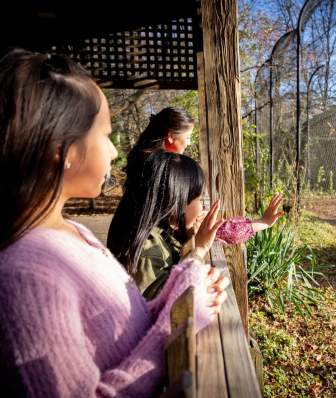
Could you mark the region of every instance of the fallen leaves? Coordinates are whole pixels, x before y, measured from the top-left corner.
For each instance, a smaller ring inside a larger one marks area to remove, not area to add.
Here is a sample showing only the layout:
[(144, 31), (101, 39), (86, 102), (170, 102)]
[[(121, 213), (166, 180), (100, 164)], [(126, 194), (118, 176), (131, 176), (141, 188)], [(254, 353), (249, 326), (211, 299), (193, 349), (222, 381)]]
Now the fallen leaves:
[(336, 330), (335, 326), (336, 312), (336, 297), (335, 290), (329, 287), (320, 289), (323, 296), (318, 307), (312, 308), (312, 315), (305, 320), (298, 316), (290, 307), (285, 315), (276, 312), (269, 316), (267, 306), (262, 297), (257, 298), (251, 303), (250, 328), (256, 338), (264, 358), (265, 392), (264, 397), (311, 397), (332, 398), (336, 397)]

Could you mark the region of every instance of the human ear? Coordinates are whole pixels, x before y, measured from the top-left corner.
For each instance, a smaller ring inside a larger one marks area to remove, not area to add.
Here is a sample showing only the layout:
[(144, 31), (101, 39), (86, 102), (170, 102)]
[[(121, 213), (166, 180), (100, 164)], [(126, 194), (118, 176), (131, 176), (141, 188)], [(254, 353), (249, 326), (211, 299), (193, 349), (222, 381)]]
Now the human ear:
[(166, 136), (166, 140), (169, 144), (173, 144), (174, 142), (174, 136), (170, 133), (169, 132)]
[(69, 148), (68, 153), (67, 151), (66, 157), (64, 163), (64, 168), (65, 170), (69, 170), (71, 167), (71, 165), (75, 163), (78, 164), (78, 161), (77, 161), (79, 157), (78, 149), (76, 144), (72, 144)]

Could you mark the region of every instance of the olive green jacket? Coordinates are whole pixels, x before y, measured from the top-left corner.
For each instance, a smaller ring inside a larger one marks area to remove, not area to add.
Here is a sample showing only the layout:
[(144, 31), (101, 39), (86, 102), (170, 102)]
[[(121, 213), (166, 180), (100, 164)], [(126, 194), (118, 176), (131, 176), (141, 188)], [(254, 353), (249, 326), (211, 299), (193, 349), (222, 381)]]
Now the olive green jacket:
[(139, 260), (137, 273), (135, 274), (134, 278), (140, 290), (146, 299), (153, 299), (161, 289), (167, 278), (173, 265), (178, 263), (180, 256), (181, 245), (177, 240), (162, 229), (158, 227), (155, 227), (150, 234), (148, 238), (145, 242), (142, 249)]

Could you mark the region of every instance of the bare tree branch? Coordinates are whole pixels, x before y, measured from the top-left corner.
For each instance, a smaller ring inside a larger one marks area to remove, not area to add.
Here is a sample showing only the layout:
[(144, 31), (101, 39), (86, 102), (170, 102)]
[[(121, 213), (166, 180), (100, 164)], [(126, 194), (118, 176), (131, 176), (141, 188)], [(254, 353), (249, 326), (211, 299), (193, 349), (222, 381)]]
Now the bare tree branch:
[(146, 92), (147, 91), (143, 89), (139, 89), (131, 96), (127, 98), (127, 102), (124, 103), (121, 107), (115, 108), (111, 108), (110, 111), (112, 117), (116, 116), (123, 112), (127, 110), (136, 104), (141, 98), (145, 96)]

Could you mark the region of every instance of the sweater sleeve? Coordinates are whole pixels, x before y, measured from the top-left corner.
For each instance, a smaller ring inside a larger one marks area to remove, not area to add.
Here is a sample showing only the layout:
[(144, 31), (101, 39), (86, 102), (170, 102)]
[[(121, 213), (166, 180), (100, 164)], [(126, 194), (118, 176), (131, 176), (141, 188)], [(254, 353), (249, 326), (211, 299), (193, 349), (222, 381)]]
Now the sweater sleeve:
[[(183, 278), (182, 275), (193, 265), (197, 264), (198, 268), (203, 270), (206, 267), (202, 267), (203, 263), (199, 261), (194, 259), (186, 258), (180, 262), (180, 263), (173, 267), (169, 277), (162, 289), (156, 297), (147, 303), (149, 309), (152, 314), (153, 318), (156, 319), (158, 315), (164, 306), (170, 293), (174, 288), (176, 282), (179, 278)], [(205, 286), (205, 275), (200, 275), (199, 278)]]
[(10, 277), (2, 272), (0, 280), (0, 331), (5, 340), (0, 349), (0, 361), (2, 382), (12, 389), (12, 396), (63, 398), (73, 397), (90, 398), (96, 397), (143, 398), (153, 396), (161, 385), (164, 372), (164, 344), (170, 332), (169, 314), (172, 305), (176, 299), (188, 286), (193, 285), (196, 289), (196, 320), (199, 329), (206, 325), (211, 318), (206, 302), (207, 298), (204, 280), (205, 274), (199, 264), (190, 264), (185, 271), (172, 273), (170, 280), (171, 291), (164, 291), (166, 300), (157, 315), (157, 319), (126, 358), (116, 367), (101, 373), (92, 356), (82, 321), (79, 299), (71, 284), (56, 278), (53, 282), (42, 275), (18, 272)]
[(216, 239), (226, 244), (238, 244), (243, 243), (256, 234), (253, 229), (251, 220), (247, 219), (243, 217), (233, 217), (235, 218), (230, 218), (224, 221), (224, 222), (219, 228), (216, 235)]
[[(128, 394), (127, 397), (149, 397), (153, 395), (143, 389), (147, 384), (148, 378), (152, 381), (159, 380), (158, 375), (160, 367), (156, 366), (154, 360), (149, 360), (152, 356), (156, 356), (156, 363), (161, 365), (163, 370), (164, 350), (164, 345), (170, 333), (170, 311), (173, 304), (178, 297), (190, 286), (195, 286), (195, 311), (196, 333), (210, 323), (213, 317), (208, 306), (208, 300), (207, 289), (205, 281), (206, 275), (206, 268), (190, 259), (188, 264), (183, 264), (182, 270), (177, 267), (174, 268), (167, 282), (168, 289), (164, 288), (158, 301), (163, 300), (162, 305), (154, 324), (148, 332), (142, 339), (129, 357), (125, 358), (118, 368), (107, 372), (103, 375), (104, 386), (101, 387), (101, 391), (108, 392), (111, 385), (118, 390), (126, 388)], [(144, 360), (147, 364), (146, 375), (143, 366)], [(141, 375), (138, 371), (142, 368)]]

